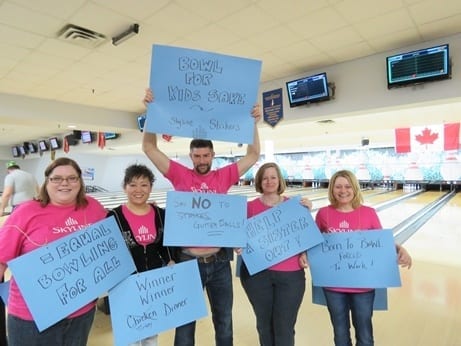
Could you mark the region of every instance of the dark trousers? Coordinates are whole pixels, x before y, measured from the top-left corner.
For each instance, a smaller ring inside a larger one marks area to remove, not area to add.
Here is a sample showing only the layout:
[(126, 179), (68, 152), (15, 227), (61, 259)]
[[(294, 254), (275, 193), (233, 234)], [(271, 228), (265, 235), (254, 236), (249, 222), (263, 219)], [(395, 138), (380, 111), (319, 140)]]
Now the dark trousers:
[(295, 345), (295, 326), (299, 309), (302, 302), (305, 290), (305, 274), (304, 270), (290, 271), (279, 271), (265, 270), (250, 276), (245, 265), (241, 266), (240, 279), (243, 287), (253, 308), (256, 318), (257, 329), (261, 346), (291, 346)]
[[(5, 306), (2, 299), (0, 299), (0, 346), (7, 346), (6, 329), (6, 325), (5, 310)], [(1, 282), (5, 281), (4, 280), (3, 276), (0, 281)]]
[[(208, 296), (211, 310), (212, 319), (215, 331), (215, 346), (233, 346), (233, 340), (232, 312), (233, 298), (232, 275), (229, 260), (218, 260), (208, 263), (199, 263), (199, 268), (202, 284), (205, 289)], [(196, 325), (195, 321), (176, 328), (175, 334), (174, 346), (191, 346), (195, 345), (195, 333)]]

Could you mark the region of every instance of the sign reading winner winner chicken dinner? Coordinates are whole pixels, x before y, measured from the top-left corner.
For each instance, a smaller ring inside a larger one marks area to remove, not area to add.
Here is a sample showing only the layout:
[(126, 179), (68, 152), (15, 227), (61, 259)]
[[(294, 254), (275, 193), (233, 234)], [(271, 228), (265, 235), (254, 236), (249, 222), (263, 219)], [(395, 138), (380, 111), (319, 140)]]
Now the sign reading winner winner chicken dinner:
[(136, 268), (119, 229), (113, 217), (110, 217), (41, 247), (9, 262), (8, 265), (23, 295), (35, 321), (37, 328), (41, 331), (54, 324), (94, 300), (134, 272)]
[(258, 92), (261, 69), (261, 61), (189, 49), (159, 45), (154, 45), (152, 51), (152, 60), (150, 80), (150, 86), (154, 95), (154, 101), (148, 105), (145, 131), (155, 133), (164, 133), (181, 137), (198, 138), (243, 143), (253, 143), (254, 121), (250, 111), (258, 101)]
[(112, 325), (116, 346), (125, 346), (158, 333), (180, 326), (207, 316), (207, 311), (197, 260), (192, 260), (156, 269), (134, 274), (109, 291), (109, 301)]

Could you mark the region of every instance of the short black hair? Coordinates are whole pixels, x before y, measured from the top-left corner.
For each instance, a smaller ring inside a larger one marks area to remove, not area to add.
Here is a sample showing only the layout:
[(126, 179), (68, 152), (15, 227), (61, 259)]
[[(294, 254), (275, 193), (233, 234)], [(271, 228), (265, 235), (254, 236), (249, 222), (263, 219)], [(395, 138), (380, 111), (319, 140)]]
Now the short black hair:
[(130, 183), (134, 178), (142, 177), (146, 177), (152, 185), (155, 180), (155, 177), (151, 169), (150, 169), (146, 166), (142, 164), (135, 164), (128, 166), (125, 170), (125, 174), (123, 183), (123, 187), (124, 187)]
[(211, 140), (201, 139), (193, 139), (190, 143), (190, 150), (197, 148), (210, 148), (212, 151), (213, 149), (213, 144)]

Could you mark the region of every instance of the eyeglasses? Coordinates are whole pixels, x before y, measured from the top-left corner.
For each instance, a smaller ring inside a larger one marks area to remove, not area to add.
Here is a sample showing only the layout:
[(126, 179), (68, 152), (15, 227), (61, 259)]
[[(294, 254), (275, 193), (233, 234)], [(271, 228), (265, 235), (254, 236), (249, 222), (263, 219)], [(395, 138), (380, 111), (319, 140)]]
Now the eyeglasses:
[(76, 183), (81, 179), (77, 176), (70, 176), (66, 178), (60, 176), (57, 176), (53, 177), (49, 177), (48, 179), (51, 183), (56, 184), (60, 184), (64, 181), (65, 181), (72, 184), (75, 183)]

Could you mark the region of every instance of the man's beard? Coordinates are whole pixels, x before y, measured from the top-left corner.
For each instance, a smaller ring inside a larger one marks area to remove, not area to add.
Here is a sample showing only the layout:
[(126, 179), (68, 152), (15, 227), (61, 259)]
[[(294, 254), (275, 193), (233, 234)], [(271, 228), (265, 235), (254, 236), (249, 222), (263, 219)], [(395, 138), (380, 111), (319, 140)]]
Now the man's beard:
[(207, 164), (200, 164), (202, 165), (197, 165), (196, 168), (197, 173), (201, 174), (203, 175), (208, 173), (211, 169), (211, 165)]

